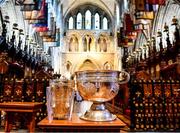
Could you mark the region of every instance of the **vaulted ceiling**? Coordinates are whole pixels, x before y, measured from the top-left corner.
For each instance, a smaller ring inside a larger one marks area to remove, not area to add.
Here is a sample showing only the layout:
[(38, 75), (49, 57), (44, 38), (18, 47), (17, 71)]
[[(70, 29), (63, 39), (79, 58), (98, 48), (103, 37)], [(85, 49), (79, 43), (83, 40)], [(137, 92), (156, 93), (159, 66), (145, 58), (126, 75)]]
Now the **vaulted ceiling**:
[(65, 17), (68, 13), (69, 12), (79, 6), (86, 4), (90, 4), (95, 5), (99, 7), (105, 11), (112, 17), (114, 14), (115, 5), (117, 2), (117, 0), (62, 0), (61, 2), (63, 5), (63, 13)]
[[(61, 2), (63, 8), (62, 12), (64, 17), (70, 12), (77, 7), (78, 7), (85, 4), (89, 4), (97, 6), (106, 12), (112, 19), (115, 13), (115, 7), (117, 3), (119, 3), (120, 0), (59, 0), (59, 2)], [(20, 6), (15, 6), (14, 1), (15, 0), (4, 0), (6, 1), (2, 4), (0, 6), (3, 17), (4, 18), (5, 16), (9, 16), (11, 23), (16, 23), (18, 24), (18, 28), (24, 29), (24, 31), (30, 32), (28, 31), (33, 29), (26, 30), (23, 28), (28, 27), (25, 25), (27, 25), (25, 21), (24, 20), (22, 12), (20, 10)]]

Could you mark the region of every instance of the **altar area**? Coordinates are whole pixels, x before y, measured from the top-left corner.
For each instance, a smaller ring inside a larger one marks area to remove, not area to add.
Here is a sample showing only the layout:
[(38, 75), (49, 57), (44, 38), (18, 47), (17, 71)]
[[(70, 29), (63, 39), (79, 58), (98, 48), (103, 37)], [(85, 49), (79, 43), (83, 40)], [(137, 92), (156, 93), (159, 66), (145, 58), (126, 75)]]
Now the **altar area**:
[[(81, 120), (79, 117), (80, 116), (93, 104), (87, 101), (83, 101), (81, 102), (75, 102), (74, 105), (74, 109), (73, 113), (72, 118), (71, 120), (54, 120), (51, 122), (50, 123), (47, 117), (40, 121), (34, 128), (35, 128), (33, 132), (84, 132), (120, 132), (120, 130), (124, 130), (124, 127), (128, 127), (127, 126), (121, 119), (117, 118), (116, 120), (108, 122), (94, 122)], [(19, 133), (20, 132), (28, 132), (28, 129), (24, 128), (16, 128), (14, 127), (16, 126), (11, 124), (11, 132)], [(0, 128), (0, 132), (4, 132), (6, 128), (2, 127)], [(23, 101), (22, 104), (24, 107), (25, 105), (29, 106), (27, 102), (25, 103), (27, 104), (23, 104)], [(15, 111), (19, 112), (17, 108)], [(118, 114), (117, 116), (119, 117)], [(122, 116), (124, 117), (123, 114)]]
[(82, 120), (76, 115), (78, 114), (73, 114), (72, 119), (73, 120), (53, 120), (50, 124), (47, 118), (45, 118), (40, 122), (38, 124), (39, 128), (46, 132), (50, 131), (67, 132), (120, 132), (120, 129), (126, 126), (126, 124), (119, 119), (117, 118), (116, 120), (109, 122), (95, 122)]

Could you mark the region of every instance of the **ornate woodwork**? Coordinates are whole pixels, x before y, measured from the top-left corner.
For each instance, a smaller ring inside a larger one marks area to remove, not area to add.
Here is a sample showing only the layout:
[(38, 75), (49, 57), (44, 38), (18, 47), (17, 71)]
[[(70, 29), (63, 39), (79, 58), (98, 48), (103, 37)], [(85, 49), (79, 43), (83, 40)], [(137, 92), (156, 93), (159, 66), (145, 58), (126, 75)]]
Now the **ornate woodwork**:
[[(143, 47), (144, 53), (138, 49), (133, 52), (133, 54), (128, 53), (129, 56), (126, 58), (125, 65), (125, 69), (131, 73), (131, 80), (129, 84), (130, 97), (129, 108), (131, 112), (130, 117), (131, 123), (130, 127), (132, 131), (180, 131), (180, 110), (179, 112), (180, 104), (180, 89), (179, 91), (180, 85), (180, 36), (179, 32), (180, 32), (178, 24), (177, 19), (173, 18), (173, 24), (175, 27), (174, 37), (173, 44), (170, 40), (169, 33), (169, 29), (166, 23), (164, 27), (164, 32), (166, 35), (166, 44), (164, 44), (162, 33), (158, 31), (158, 36), (155, 38), (151, 38)], [(145, 58), (139, 58), (139, 53), (140, 57), (144, 54), (144, 57)], [(156, 42), (157, 38), (159, 40), (158, 44)], [(166, 45), (168, 47), (163, 47)], [(159, 48), (157, 50), (157, 45)]]
[[(179, 32), (180, 32), (177, 20), (178, 19), (174, 18), (172, 20), (173, 24), (171, 25), (175, 26), (174, 37), (173, 44), (170, 40), (169, 33), (169, 28), (166, 23), (164, 27), (164, 32), (166, 35), (166, 44), (162, 44), (164, 43), (162, 33), (158, 30), (157, 37), (153, 37), (143, 46), (143, 50), (140, 48), (134, 51), (133, 54), (129, 53), (126, 52), (129, 50), (123, 51), (127, 53), (124, 53), (123, 62), (125, 69), (127, 70), (133, 75), (137, 73), (142, 70), (142, 63), (143, 65), (143, 70), (147, 72), (147, 74), (149, 74), (151, 78), (156, 79), (160, 78), (161, 77), (165, 79), (170, 78), (170, 77), (174, 79), (179, 79), (180, 76), (178, 71), (179, 69), (179, 63), (178, 59), (180, 52), (180, 36)], [(156, 43), (156, 40), (159, 40), (159, 43)], [(142, 59), (143, 55), (144, 53), (144, 59), (143, 57)], [(126, 56), (129, 55), (128, 57)]]
[(131, 116), (131, 129), (135, 131), (179, 131), (180, 129), (180, 110), (179, 112), (180, 104), (180, 97), (179, 99), (180, 93), (180, 82), (177, 80), (134, 80), (133, 79), (132, 84), (130, 91), (130, 95), (131, 99), (130, 98)]

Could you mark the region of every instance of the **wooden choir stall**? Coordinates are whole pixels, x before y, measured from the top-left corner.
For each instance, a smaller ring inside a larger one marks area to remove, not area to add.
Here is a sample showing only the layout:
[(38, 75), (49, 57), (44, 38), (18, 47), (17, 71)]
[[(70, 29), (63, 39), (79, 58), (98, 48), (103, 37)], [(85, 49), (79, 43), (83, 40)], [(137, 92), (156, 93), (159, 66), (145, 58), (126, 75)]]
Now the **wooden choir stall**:
[[(134, 49), (133, 53), (128, 53), (128, 48), (126, 45), (124, 48), (124, 54), (123, 61), (124, 67), (131, 75), (131, 80), (129, 83), (129, 103), (128, 107), (131, 113), (129, 115), (131, 123), (130, 125), (131, 131), (166, 131), (180, 131), (180, 98), (180, 62), (180, 32), (177, 19), (173, 17), (173, 23), (174, 24), (170, 25), (175, 27), (174, 38), (173, 42), (170, 41), (169, 29), (167, 24), (165, 24), (164, 29), (164, 34), (166, 34), (166, 40), (163, 41), (162, 33), (158, 30), (158, 36), (152, 38), (145, 44), (140, 48)], [(166, 41), (167, 48), (163, 45), (164, 41)], [(158, 38), (159, 43), (155, 42)]]

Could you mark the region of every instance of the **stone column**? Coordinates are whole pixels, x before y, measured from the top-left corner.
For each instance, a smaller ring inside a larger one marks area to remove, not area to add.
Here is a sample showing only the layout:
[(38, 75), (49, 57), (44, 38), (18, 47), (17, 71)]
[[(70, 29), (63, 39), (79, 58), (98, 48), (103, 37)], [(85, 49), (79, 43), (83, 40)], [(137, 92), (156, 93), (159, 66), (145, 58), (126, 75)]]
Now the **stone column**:
[(73, 29), (76, 29), (77, 27), (76, 23), (77, 21), (77, 16), (75, 14), (73, 17)]
[(85, 29), (85, 16), (86, 15), (82, 14), (82, 29)]
[(96, 15), (92, 14), (91, 19), (91, 29), (95, 29), (95, 16)]
[(101, 14), (100, 19), (100, 29), (103, 29), (103, 16)]

